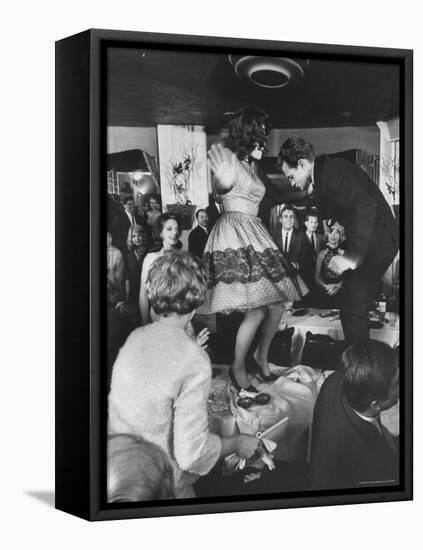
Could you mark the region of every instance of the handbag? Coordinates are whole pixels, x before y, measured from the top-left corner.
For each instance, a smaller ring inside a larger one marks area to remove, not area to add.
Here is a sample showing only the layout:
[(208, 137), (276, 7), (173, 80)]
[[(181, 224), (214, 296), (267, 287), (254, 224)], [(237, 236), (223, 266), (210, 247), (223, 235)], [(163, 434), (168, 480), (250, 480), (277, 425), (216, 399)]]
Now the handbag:
[(276, 333), (271, 343), (268, 354), (268, 358), (269, 362), (275, 364), (273, 365), (288, 367), (292, 366), (291, 351), (292, 342), (292, 338), (294, 333), (295, 327), (291, 327)]
[(309, 331), (307, 333), (302, 355), (301, 364), (310, 366), (314, 369), (325, 370), (337, 370), (341, 363), (341, 357), (346, 345), (346, 341), (337, 341), (327, 334), (314, 334)]

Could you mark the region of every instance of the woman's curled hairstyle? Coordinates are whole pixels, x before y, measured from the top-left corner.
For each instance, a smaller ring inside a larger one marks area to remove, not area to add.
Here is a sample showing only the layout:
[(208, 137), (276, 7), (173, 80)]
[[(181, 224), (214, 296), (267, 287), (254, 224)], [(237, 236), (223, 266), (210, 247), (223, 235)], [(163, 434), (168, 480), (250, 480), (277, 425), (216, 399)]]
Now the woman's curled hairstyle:
[(257, 146), (265, 148), (266, 144), (266, 136), (270, 133), (271, 127), (269, 118), (265, 111), (259, 109), (249, 108), (244, 108), (236, 113), (230, 120), (228, 124), (228, 133), (223, 141), (225, 146), (231, 150), (241, 160), (245, 159)]
[(147, 294), (153, 310), (160, 315), (166, 315), (172, 312), (181, 315), (190, 313), (204, 302), (207, 287), (206, 280), (206, 274), (202, 262), (189, 253), (180, 251), (173, 251), (165, 253), (154, 261), (147, 278)]

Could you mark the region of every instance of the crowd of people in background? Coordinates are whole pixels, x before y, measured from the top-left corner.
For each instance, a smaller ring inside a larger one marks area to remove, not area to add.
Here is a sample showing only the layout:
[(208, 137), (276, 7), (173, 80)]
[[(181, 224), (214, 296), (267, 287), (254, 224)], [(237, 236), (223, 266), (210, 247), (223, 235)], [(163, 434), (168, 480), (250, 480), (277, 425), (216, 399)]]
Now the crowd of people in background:
[[(206, 404), (211, 381), (210, 360), (205, 351), (209, 337), (207, 328), (195, 334), (191, 321), (195, 312), (222, 315), (236, 311), (243, 316), (234, 339), (234, 355), (228, 377), (236, 391), (258, 392), (249, 379), (251, 372), (269, 384), (277, 378), (269, 369), (268, 351), (287, 304), (339, 310), (348, 348), (343, 357), (344, 370), (325, 385), (318, 402), (319, 419), (313, 433), (313, 488), (346, 487), (373, 481), (393, 481), (397, 479), (396, 444), (378, 423), (380, 412), (392, 404), (398, 396), (398, 359), (389, 347), (369, 340), (368, 304), (398, 248), (397, 225), (378, 187), (358, 168), (342, 160), (316, 156), (312, 145), (296, 136), (282, 144), (278, 160), (281, 170), (296, 189), (290, 193), (280, 193), (270, 188), (258, 169), (270, 128), (269, 117), (261, 110), (242, 110), (233, 117), (224, 138), (210, 149), (209, 160), (215, 183), (209, 205), (195, 212), (195, 225), (188, 237), (188, 252), (181, 251), (181, 223), (176, 215), (161, 212), (158, 197), (150, 197), (145, 215), (138, 215), (133, 197), (123, 199), (123, 210), (111, 222), (107, 238), (109, 433), (118, 446), (117, 435), (124, 434), (132, 457), (139, 461), (146, 446), (144, 438), (153, 444), (153, 449), (145, 452), (146, 461), (164, 451), (164, 466), (173, 468), (174, 482), (164, 498), (194, 496), (192, 482), (209, 471), (220, 458), (234, 452), (247, 459), (257, 451), (258, 439), (247, 436), (220, 438), (208, 431)], [(357, 441), (360, 469), (349, 463), (351, 441)], [(260, 220), (260, 204), (265, 200), (273, 200), (271, 216)], [(308, 208), (299, 209), (288, 201), (294, 197), (310, 200)], [(161, 493), (152, 488), (134, 499), (151, 498)], [(339, 422), (328, 429), (331, 414), (336, 414)], [(333, 449), (325, 462), (320, 448)], [(336, 460), (343, 460), (340, 471), (334, 475)], [(138, 471), (121, 466), (120, 473)], [(110, 491), (115, 495), (116, 471)], [(340, 430), (355, 435), (341, 437)]]

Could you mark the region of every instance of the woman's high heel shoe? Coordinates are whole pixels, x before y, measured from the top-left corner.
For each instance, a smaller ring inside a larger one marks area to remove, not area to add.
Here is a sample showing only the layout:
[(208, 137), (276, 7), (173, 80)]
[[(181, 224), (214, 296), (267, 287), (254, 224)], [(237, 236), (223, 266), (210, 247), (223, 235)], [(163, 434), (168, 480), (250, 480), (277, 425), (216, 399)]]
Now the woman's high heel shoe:
[(265, 375), (262, 371), (260, 366), (252, 354), (247, 358), (246, 365), (247, 372), (251, 374), (256, 376), (265, 382), (269, 383), (273, 382), (279, 378), (272, 373), (269, 375)]
[(259, 392), (254, 386), (250, 385), (246, 388), (243, 388), (237, 381), (233, 372), (232, 368), (230, 368), (228, 372), (229, 377), (232, 384), (238, 393), (242, 390), (249, 391), (247, 392), (254, 393), (259, 393)]

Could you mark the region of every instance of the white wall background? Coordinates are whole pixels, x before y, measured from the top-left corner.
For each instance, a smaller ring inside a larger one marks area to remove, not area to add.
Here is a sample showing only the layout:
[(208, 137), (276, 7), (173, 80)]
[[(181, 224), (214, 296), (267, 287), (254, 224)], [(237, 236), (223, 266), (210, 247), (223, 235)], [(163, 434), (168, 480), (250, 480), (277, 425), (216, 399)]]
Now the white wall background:
[(107, 129), (107, 153), (113, 153), (136, 149), (140, 149), (157, 158), (158, 154), (157, 133), (156, 127), (132, 127), (110, 126)]
[[(421, 21), (416, 0), (373, 2), (361, 0), (345, 5), (327, 0), (290, 3), (273, 0), (240, 4), (217, 0), (201, 4), (193, 0), (145, 2), (103, 0), (58, 2), (8, 2), (2, 11), (1, 54), (2, 81), (0, 106), (2, 166), (2, 182), (5, 192), (0, 219), (2, 240), (1, 299), (2, 324), (0, 417), (2, 426), (1, 454), (0, 545), (4, 548), (62, 549), (91, 548), (109, 549), (150, 548), (218, 549), (239, 548), (339, 549), (343, 550), (417, 548), (421, 542), (423, 457), (422, 452), (422, 399), (416, 399), (415, 502), (174, 518), (89, 524), (55, 510), (50, 505), (54, 483), (54, 203), (54, 41), (90, 27), (273, 39), (278, 40), (415, 48), (415, 97), (416, 151), (422, 151), (421, 116), (422, 112)], [(420, 396), (423, 385), (421, 352), (416, 348), (415, 365), (416, 397)], [(415, 204), (422, 204), (423, 175), (416, 155)], [(415, 285), (416, 335), (421, 329), (422, 285)], [(416, 273), (422, 274), (421, 254), (417, 251), (415, 259)], [(415, 240), (422, 243), (423, 235), (418, 223)]]

